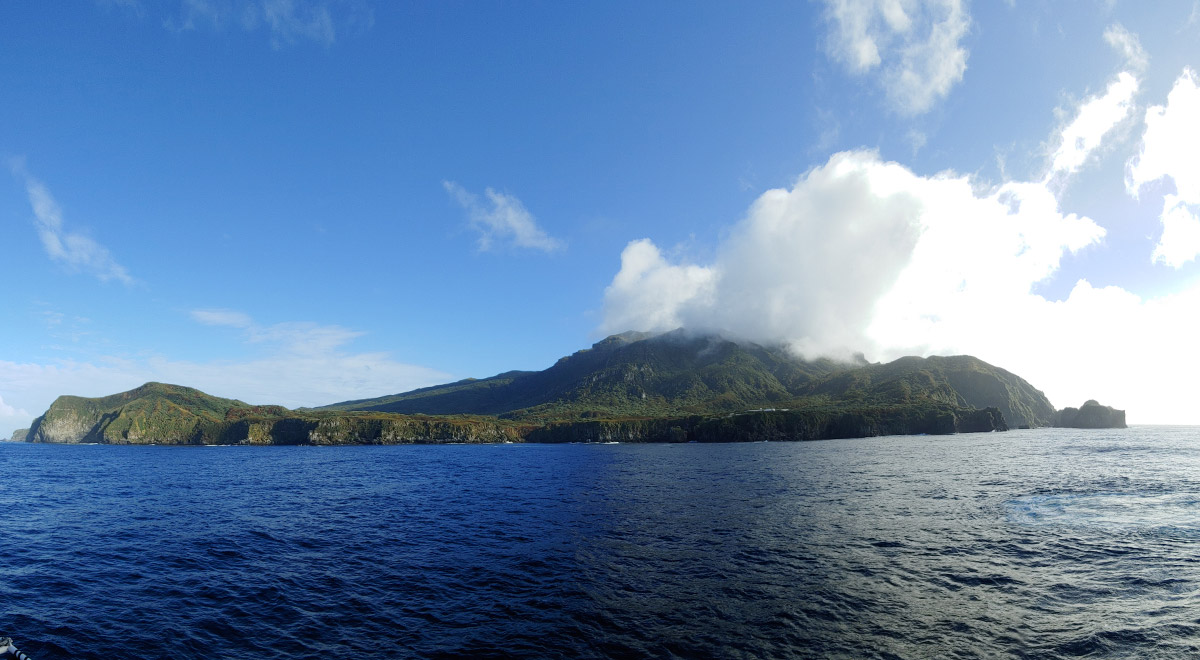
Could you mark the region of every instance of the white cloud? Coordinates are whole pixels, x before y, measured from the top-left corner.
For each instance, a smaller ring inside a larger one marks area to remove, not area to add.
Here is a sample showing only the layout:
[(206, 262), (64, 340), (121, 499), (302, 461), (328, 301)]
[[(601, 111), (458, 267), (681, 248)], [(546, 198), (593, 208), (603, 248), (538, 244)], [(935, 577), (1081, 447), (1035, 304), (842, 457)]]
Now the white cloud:
[(708, 307), (712, 305), (716, 275), (714, 268), (683, 264), (669, 264), (655, 245), (648, 238), (630, 242), (621, 253), (621, 268), (606, 291), (604, 330), (611, 333), (632, 329), (654, 331), (669, 330), (686, 324), (685, 312), (692, 306)]
[[(886, 351), (896, 342), (919, 351), (928, 338), (929, 324), (946, 308), (1027, 295), (1032, 285), (1054, 272), (1062, 255), (1098, 241), (1105, 232), (1091, 220), (1061, 213), (1052, 194), (1039, 184), (1010, 183), (981, 196), (970, 179), (949, 173), (924, 178), (896, 163), (882, 161), (874, 151), (836, 153), (826, 164), (805, 174), (792, 189), (765, 192), (720, 247), (715, 263), (706, 267), (670, 264), (647, 240), (631, 242), (622, 256), (622, 268), (606, 292), (604, 331), (665, 330), (678, 326), (722, 332), (757, 341), (784, 341), (806, 355), (846, 355), (858, 350)], [(883, 315), (897, 332), (880, 343), (871, 332), (872, 322)]]
[(1139, 154), (1130, 161), (1127, 184), (1130, 194), (1137, 196), (1143, 187), (1153, 181), (1171, 179), (1177, 193), (1165, 195), (1163, 211), (1160, 217), (1164, 227), (1163, 235), (1151, 258), (1176, 268), (1200, 255), (1200, 163), (1196, 156), (1200, 151), (1200, 88), (1195, 71), (1185, 68), (1168, 95), (1166, 105), (1149, 107), (1145, 115), (1145, 129)]
[(1163, 227), (1163, 233), (1152, 254), (1152, 260), (1156, 262), (1160, 261), (1173, 268), (1178, 268), (1200, 255), (1200, 216), (1195, 209), (1196, 205), (1189, 205), (1177, 195), (1167, 193), (1164, 197), (1163, 211), (1160, 216)]
[(247, 342), (271, 345), (289, 353), (304, 355), (324, 355), (361, 336), (365, 333), (334, 325), (322, 325), (310, 322), (287, 322), (264, 326), (258, 324), (248, 315), (239, 311), (223, 309), (202, 309), (189, 312), (192, 319), (205, 325), (243, 329)]
[(1054, 134), (1058, 144), (1052, 156), (1046, 176), (1047, 180), (1073, 174), (1079, 170), (1122, 122), (1131, 116), (1135, 106), (1135, 99), (1140, 89), (1141, 77), (1147, 65), (1147, 57), (1140, 44), (1139, 38), (1119, 24), (1108, 26), (1104, 33), (1105, 41), (1125, 58), (1125, 66), (1107, 86), (1104, 94), (1092, 96), (1081, 102), (1073, 114), (1074, 118)]
[(1091, 97), (1081, 104), (1074, 119), (1062, 129), (1058, 137), (1062, 140), (1053, 155), (1047, 177), (1063, 174), (1070, 174), (1079, 170), (1089, 157), (1101, 144), (1106, 136), (1123, 120), (1129, 116), (1134, 106), (1134, 98), (1139, 88), (1139, 79), (1129, 72), (1123, 70), (1108, 86), (1104, 95)]
[(1064, 212), (1045, 182), (1010, 182), (980, 193), (977, 182), (951, 172), (922, 177), (867, 150), (840, 153), (800, 178), (792, 189), (766, 191), (721, 245), (711, 265), (685, 264), (665, 258), (649, 240), (632, 241), (622, 255), (622, 268), (606, 292), (603, 331), (662, 330), (678, 326), (725, 332), (756, 341), (784, 341), (810, 356), (862, 350), (873, 360), (888, 360), (907, 354), (972, 354), (1027, 378), (1058, 406), (1078, 405), (1089, 398), (1127, 409), (1131, 422), (1200, 423), (1188, 377), (1200, 369), (1200, 353), (1193, 350), (1195, 329), (1200, 323), (1200, 282), (1171, 295), (1146, 299), (1116, 286), (1096, 287), (1080, 279), (1065, 300), (1050, 300), (1034, 292), (1038, 284), (1055, 275), (1064, 256), (1100, 242), (1105, 233), (1093, 220)]
[(327, 47), (335, 43), (339, 34), (370, 27), (374, 21), (373, 12), (367, 0), (180, 0), (176, 3), (144, 2), (137, 0), (100, 0), (101, 5), (118, 6), (140, 17), (152, 10), (159, 10), (163, 26), (179, 32), (206, 29), (222, 31), (232, 26), (250, 32), (265, 30), (269, 36), (272, 47), (277, 49), (303, 42), (312, 42)]
[(1148, 57), (1141, 45), (1138, 37), (1119, 24), (1113, 24), (1106, 29), (1103, 36), (1107, 43), (1123, 55), (1126, 60), (1126, 66), (1132, 71), (1140, 74), (1145, 71), (1148, 65)]
[(926, 112), (961, 80), (967, 67), (968, 51), (960, 44), (970, 26), (970, 18), (961, 0), (825, 0), (827, 18), (831, 25), (829, 48), (831, 56), (845, 64), (852, 73), (863, 75), (878, 69), (878, 79), (894, 109), (904, 115), (914, 115)]
[(13, 161), (11, 168), (15, 176), (23, 180), (35, 218), (34, 223), (46, 254), (53, 260), (63, 264), (76, 271), (88, 272), (102, 281), (116, 280), (128, 285), (134, 284), (135, 280), (122, 265), (116, 262), (107, 248), (88, 236), (64, 229), (62, 210), (44, 185), (26, 172), (20, 161)]
[(495, 191), (491, 188), (485, 189), (488, 204), (484, 203), (479, 196), (469, 192), (454, 182), (444, 181), (443, 186), (456, 202), (467, 212), (469, 224), (479, 235), (477, 244), (480, 251), (489, 251), (499, 242), (510, 243), (514, 246), (552, 252), (564, 248), (563, 242), (546, 234), (538, 225), (534, 217), (516, 197)]
[(10, 438), (15, 430), (29, 427), (36, 416), (30, 414), (23, 410), (17, 409), (4, 405), (0, 401), (0, 442)]
[(36, 412), (32, 416), (20, 410), (6, 419), (6, 405), (0, 400), (0, 436), (6, 437), (13, 429), (28, 425), (34, 416), (44, 411), (57, 396), (68, 394), (93, 397), (126, 391), (151, 380), (192, 386), (215, 396), (240, 399), (253, 404), (279, 404), (290, 408), (322, 405), (401, 392), (450, 381), (451, 376), (436, 369), (399, 362), (385, 352), (350, 352), (344, 346), (362, 332), (305, 322), (293, 322), (262, 326), (245, 314), (228, 310), (200, 310), (192, 314), (193, 319), (208, 325), (240, 328), (245, 334), (245, 340), (261, 350), (259, 356), (243, 361), (223, 360), (204, 362), (171, 359), (165, 356), (129, 358), (106, 357), (87, 362), (65, 361), (48, 364), (0, 361), (0, 389), (12, 393), (13, 405)]
[[(839, 153), (801, 177), (791, 189), (766, 191), (720, 245), (711, 264), (687, 264), (663, 256), (648, 239), (630, 243), (622, 257), (622, 268), (606, 291), (604, 332), (634, 329), (662, 330), (677, 326), (734, 334), (749, 340), (786, 342), (804, 354), (840, 355), (862, 349), (871, 359), (888, 360), (906, 354), (972, 354), (1027, 378), (1059, 406), (1078, 405), (1090, 397), (1128, 410), (1132, 423), (1200, 423), (1188, 375), (1200, 370), (1194, 335), (1200, 323), (1200, 280), (1168, 295), (1141, 296), (1117, 286), (1097, 287), (1080, 278), (1064, 300), (1048, 299), (1036, 291), (1060, 272), (1060, 262), (1068, 255), (1101, 242), (1106, 231), (1092, 220), (1063, 210), (1056, 194), (1060, 184), (1121, 135), (1117, 128), (1132, 123), (1145, 56), (1135, 36), (1115, 25), (1104, 36), (1126, 58), (1124, 66), (1102, 93), (1084, 100), (1057, 133), (1046, 176), (1039, 181), (1010, 181), (993, 187), (952, 172), (923, 177), (868, 150)], [(1200, 255), (1200, 93), (1195, 72), (1185, 68), (1163, 105), (1148, 108), (1140, 154), (1129, 162), (1127, 188), (1135, 196), (1156, 180), (1168, 187), (1163, 196), (1163, 235), (1153, 258), (1176, 267)], [(875, 42), (865, 39), (845, 56), (865, 69), (878, 65)], [(898, 30), (904, 26), (898, 15), (877, 19)], [(842, 8), (867, 4), (830, 3)], [(871, 11), (888, 9), (875, 2)]]
[(243, 13), (243, 22), (252, 29), (261, 20), (268, 28), (271, 34), (272, 44), (275, 48), (305, 40), (313, 41), (329, 47), (335, 42), (336, 34), (333, 18), (327, 5), (319, 2), (306, 2), (294, 0), (262, 0), (262, 3), (252, 3)]
[(211, 309), (207, 310), (192, 310), (189, 315), (196, 321), (205, 325), (250, 328), (254, 323), (251, 317), (241, 312), (223, 309)]

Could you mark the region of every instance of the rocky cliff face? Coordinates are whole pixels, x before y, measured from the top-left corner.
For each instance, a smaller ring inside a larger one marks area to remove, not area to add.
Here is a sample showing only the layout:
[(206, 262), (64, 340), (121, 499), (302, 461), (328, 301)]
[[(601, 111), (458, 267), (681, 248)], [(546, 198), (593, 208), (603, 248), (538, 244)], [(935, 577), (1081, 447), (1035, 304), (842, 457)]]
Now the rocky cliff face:
[(63, 400), (69, 397), (59, 397), (43, 415), (35, 419), (27, 433), (26, 441), (33, 442), (75, 443), (99, 441), (94, 437), (99, 416), (91, 411), (78, 409), (62, 405)]
[(1060, 411), (1056, 415), (1054, 426), (1066, 428), (1097, 429), (1112, 428), (1126, 428), (1125, 411), (1101, 405), (1096, 400), (1089, 400), (1079, 408), (1067, 407)]
[(935, 404), (922, 406), (897, 406), (885, 409), (875, 408), (820, 410), (765, 410), (718, 416), (695, 416), (675, 418), (587, 421), (551, 424), (533, 429), (526, 439), (532, 442), (738, 442), (812, 440), (919, 434), (942, 435), (964, 432), (1007, 431), (1003, 415), (996, 407), (982, 410)]
[(30, 429), (18, 429), (12, 433), (10, 440), (12, 442), (24, 442)]
[(522, 440), (530, 427), (494, 418), (442, 418), (361, 413), (299, 413), (277, 406), (250, 406), (239, 401), (212, 397), (191, 388), (151, 383), (131, 391), (103, 398), (59, 397), (44, 414), (35, 421), (25, 441), (44, 443), (162, 444), (240, 444), (263, 445), (332, 444), (463, 443), (490, 443)]
[(1022, 378), (971, 356), (925, 357), (909, 356), (888, 363), (872, 364), (836, 373), (813, 384), (806, 392), (849, 402), (860, 401), (881, 405), (912, 404), (935, 402), (965, 408), (998, 408), (1009, 427), (1039, 427), (1052, 425), (1055, 410), (1044, 394)]

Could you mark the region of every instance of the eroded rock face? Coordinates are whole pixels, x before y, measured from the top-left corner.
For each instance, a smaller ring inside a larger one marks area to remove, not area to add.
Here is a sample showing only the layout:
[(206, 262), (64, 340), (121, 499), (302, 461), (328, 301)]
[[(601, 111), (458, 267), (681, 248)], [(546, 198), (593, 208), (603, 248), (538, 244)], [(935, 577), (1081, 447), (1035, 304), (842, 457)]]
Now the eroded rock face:
[(26, 439), (32, 442), (55, 443), (74, 443), (85, 442), (94, 429), (97, 420), (94, 416), (73, 410), (61, 410), (52, 405), (46, 414), (36, 419)]
[(1125, 411), (1102, 405), (1094, 400), (1088, 400), (1079, 408), (1068, 407), (1057, 412), (1054, 426), (1065, 428), (1099, 429), (1110, 428), (1126, 428), (1126, 415)]

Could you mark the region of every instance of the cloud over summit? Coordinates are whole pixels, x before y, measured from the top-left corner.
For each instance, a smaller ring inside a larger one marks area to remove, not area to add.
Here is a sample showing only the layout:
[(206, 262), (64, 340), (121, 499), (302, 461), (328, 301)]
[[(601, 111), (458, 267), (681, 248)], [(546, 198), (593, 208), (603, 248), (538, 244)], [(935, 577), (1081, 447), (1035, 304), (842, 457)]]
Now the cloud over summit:
[(606, 291), (604, 331), (665, 330), (678, 326), (726, 333), (751, 340), (788, 343), (801, 354), (843, 356), (864, 349), (879, 355), (947, 347), (930, 343), (939, 336), (940, 319), (958, 310), (975, 313), (989, 305), (1028, 295), (1032, 286), (1055, 272), (1063, 255), (1099, 241), (1105, 231), (1089, 219), (1059, 212), (1055, 197), (1039, 184), (1009, 183), (980, 195), (969, 178), (949, 172), (926, 178), (895, 162), (884, 161), (872, 150), (836, 153), (827, 163), (804, 174), (792, 188), (766, 191), (731, 230), (711, 265), (669, 263), (649, 240), (630, 242), (622, 255), (622, 268)]

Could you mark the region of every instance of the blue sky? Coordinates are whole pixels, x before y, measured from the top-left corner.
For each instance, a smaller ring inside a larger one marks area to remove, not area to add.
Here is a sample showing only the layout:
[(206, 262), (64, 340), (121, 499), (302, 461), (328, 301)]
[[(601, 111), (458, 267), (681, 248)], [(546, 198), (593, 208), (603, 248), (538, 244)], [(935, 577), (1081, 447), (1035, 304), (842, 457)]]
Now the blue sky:
[(910, 354), (971, 353), (1028, 378), (1061, 408), (1091, 397), (1128, 409), (1133, 422), (1200, 422), (1187, 384), (1200, 365), (1193, 335), (1200, 308), (1200, 132), (1200, 5), (1196, 2), (966, 2), (959, 0), (829, 0), (822, 2), (395, 3), (366, 0), (101, 0), (91, 3), (4, 3), (0, 8), (0, 244), (3, 248), (0, 344), (0, 436), (27, 424), (59, 394), (104, 395), (159, 379), (257, 403), (318, 405), (514, 369), (539, 369), (613, 331), (687, 327), (788, 344), (806, 356), (864, 351), (874, 361)]

